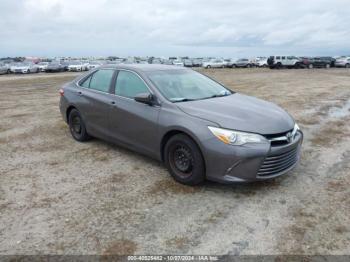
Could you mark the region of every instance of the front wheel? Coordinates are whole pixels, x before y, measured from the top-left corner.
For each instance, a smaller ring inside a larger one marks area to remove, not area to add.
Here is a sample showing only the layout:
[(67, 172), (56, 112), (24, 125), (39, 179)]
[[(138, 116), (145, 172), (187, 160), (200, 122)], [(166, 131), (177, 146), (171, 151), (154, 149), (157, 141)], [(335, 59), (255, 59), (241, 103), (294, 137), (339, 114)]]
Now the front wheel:
[(206, 68), (209, 69), (212, 67), (209, 65), (207, 65)]
[(85, 124), (78, 110), (74, 109), (73, 108), (69, 114), (68, 121), (69, 127), (71, 134), (76, 141), (82, 142), (86, 141), (90, 139), (90, 137), (87, 132)]
[(350, 64), (346, 64), (345, 67), (346, 68), (350, 68)]
[(205, 180), (205, 169), (204, 160), (201, 153), (200, 149), (197, 145), (191, 138), (184, 134), (179, 134), (170, 138), (165, 147), (164, 153), (165, 163), (167, 168), (174, 179), (179, 182), (183, 184), (190, 185), (195, 185), (199, 184)]

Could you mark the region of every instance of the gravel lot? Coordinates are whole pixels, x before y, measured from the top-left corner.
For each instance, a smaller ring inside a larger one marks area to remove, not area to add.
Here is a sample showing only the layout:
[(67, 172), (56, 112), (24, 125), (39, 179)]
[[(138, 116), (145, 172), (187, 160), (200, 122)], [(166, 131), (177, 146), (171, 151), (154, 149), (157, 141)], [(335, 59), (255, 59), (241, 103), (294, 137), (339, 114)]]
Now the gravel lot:
[(277, 103), (294, 116), (305, 134), (301, 164), (288, 175), (269, 182), (244, 185), (222, 185), (208, 182), (198, 187), (188, 187), (175, 183), (162, 164), (128, 150), (95, 139), (87, 143), (74, 142), (58, 110), (59, 86), (77, 76), (71, 73), (18, 76), (0, 76), (0, 254), (282, 254), (350, 254), (350, 70), (343, 69), (317, 70), (223, 69), (202, 71), (236, 91), (255, 96)]

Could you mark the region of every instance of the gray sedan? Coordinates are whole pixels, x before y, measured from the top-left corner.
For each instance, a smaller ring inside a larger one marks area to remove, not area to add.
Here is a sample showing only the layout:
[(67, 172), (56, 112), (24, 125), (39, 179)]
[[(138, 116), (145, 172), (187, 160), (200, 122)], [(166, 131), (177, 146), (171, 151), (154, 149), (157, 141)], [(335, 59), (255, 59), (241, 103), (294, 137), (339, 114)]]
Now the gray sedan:
[(6, 65), (2, 63), (0, 63), (0, 74), (9, 74), (10, 72), (9, 66)]
[(102, 67), (84, 74), (60, 89), (60, 110), (64, 119), (68, 124), (73, 138), (78, 141), (85, 141), (93, 137), (104, 139), (164, 162), (170, 173), (178, 182), (191, 185), (199, 184), (206, 179), (225, 183), (264, 180), (280, 176), (295, 167), (299, 159), (303, 135), (298, 126), (290, 115), (276, 105), (262, 100), (233, 92), (211, 79), (190, 69), (161, 65), (142, 65), (111, 65)]

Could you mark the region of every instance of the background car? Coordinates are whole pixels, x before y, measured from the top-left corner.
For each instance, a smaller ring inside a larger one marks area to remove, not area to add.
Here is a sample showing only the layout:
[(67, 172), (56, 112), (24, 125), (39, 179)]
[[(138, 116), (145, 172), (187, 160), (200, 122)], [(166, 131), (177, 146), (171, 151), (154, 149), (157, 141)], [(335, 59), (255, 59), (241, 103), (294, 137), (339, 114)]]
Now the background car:
[(184, 66), (187, 67), (192, 67), (193, 65), (192, 61), (189, 59), (184, 59), (183, 62)]
[(10, 69), (9, 69), (8, 65), (4, 64), (5, 63), (0, 63), (0, 74), (7, 74), (11, 73)]
[(173, 65), (173, 61), (168, 59), (166, 59), (162, 61), (162, 64), (167, 65)]
[(193, 59), (192, 62), (193, 67), (201, 67), (202, 65), (202, 59)]
[(97, 68), (103, 65), (103, 62), (101, 61), (90, 61), (88, 67), (89, 70), (96, 68)]
[(50, 63), (49, 62), (49, 66), (48, 64), (45, 70), (45, 72), (61, 72), (66, 71), (66, 65), (65, 65), (58, 61), (54, 61)]
[(288, 68), (299, 68), (303, 67), (302, 65), (302, 61), (300, 58), (293, 56), (270, 56), (268, 59), (268, 64), (271, 69), (277, 68), (275, 69)]
[(234, 61), (231, 60), (233, 59), (224, 59), (225, 65), (225, 67), (230, 67), (231, 68), (234, 62)]
[(250, 61), (250, 60), (246, 58), (241, 58), (243, 59), (239, 59), (232, 64), (232, 68), (249, 68), (253, 66), (253, 65)]
[(19, 73), (26, 74), (33, 73), (37, 73), (39, 72), (39, 68), (36, 64), (29, 62), (20, 62), (12, 65), (10, 69), (12, 73)]
[(342, 58), (338, 58), (335, 62), (335, 66), (337, 67), (341, 67), (350, 68), (350, 57), (340, 57)]
[(309, 64), (309, 68), (330, 68), (332, 66), (332, 62), (336, 62), (332, 60), (334, 59), (333, 58), (321, 57), (315, 57), (311, 59)]
[(70, 61), (68, 67), (68, 71), (74, 71), (79, 72), (86, 71), (87, 69), (87, 65), (85, 63), (78, 61)]
[(47, 67), (49, 64), (49, 62), (41, 62), (37, 64), (38, 67), (40, 72), (45, 72)]
[(266, 67), (268, 66), (267, 57), (260, 57), (256, 59), (256, 65), (259, 67)]
[(183, 62), (180, 60), (173, 60), (173, 65), (178, 66), (182, 66), (183, 67), (184, 66), (184, 62)]
[(210, 68), (224, 68), (225, 66), (225, 61), (221, 59), (213, 59), (207, 62), (203, 62), (202, 67), (209, 69)]

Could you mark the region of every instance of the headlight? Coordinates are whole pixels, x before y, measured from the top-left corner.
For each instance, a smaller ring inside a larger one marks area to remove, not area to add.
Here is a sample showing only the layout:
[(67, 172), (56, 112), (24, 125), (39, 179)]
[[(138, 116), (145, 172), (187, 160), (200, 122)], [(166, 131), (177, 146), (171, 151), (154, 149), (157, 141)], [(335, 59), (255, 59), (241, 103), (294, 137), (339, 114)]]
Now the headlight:
[(248, 143), (267, 143), (268, 141), (267, 139), (262, 136), (258, 134), (247, 133), (243, 132), (230, 130), (214, 127), (208, 126), (209, 130), (211, 131), (213, 135), (226, 144), (237, 145), (242, 145)]

